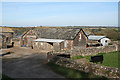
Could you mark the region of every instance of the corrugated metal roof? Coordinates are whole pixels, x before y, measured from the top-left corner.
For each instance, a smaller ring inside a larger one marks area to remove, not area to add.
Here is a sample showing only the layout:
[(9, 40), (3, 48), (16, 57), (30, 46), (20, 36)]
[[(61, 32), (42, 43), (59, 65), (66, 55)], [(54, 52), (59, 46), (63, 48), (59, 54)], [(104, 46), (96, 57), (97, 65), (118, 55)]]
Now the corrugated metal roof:
[(101, 36), (89, 35), (88, 38), (90, 40), (99, 40), (105, 37), (106, 36)]
[(51, 43), (58, 42), (59, 43), (64, 41), (65, 40), (55, 39), (47, 39), (43, 38), (39, 38), (35, 40), (34, 41), (47, 42), (53, 42)]

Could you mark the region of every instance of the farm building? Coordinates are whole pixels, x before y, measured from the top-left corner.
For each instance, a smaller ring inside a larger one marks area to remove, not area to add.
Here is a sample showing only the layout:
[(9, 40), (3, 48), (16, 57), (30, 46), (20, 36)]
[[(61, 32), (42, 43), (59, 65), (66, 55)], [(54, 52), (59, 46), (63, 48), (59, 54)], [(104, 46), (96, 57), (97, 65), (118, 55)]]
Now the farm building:
[(5, 39), (6, 41), (6, 36), (1, 34), (0, 35), (0, 49), (3, 48), (7, 48), (7, 45)]
[(32, 46), (34, 48), (46, 50), (56, 50), (56, 51), (64, 49), (73, 49), (73, 48), (78, 46), (82, 48), (85, 48), (87, 44), (87, 37), (84, 31), (80, 28), (35, 28), (32, 30), (30, 30), (25, 33), (22, 37), (21, 40), (22, 40), (21, 42), (21, 46), (31, 47)]
[(4, 27), (0, 27), (0, 31), (1, 29), (0, 33), (2, 38), (2, 47), (5, 48), (7, 48), (5, 47), (12, 44), (12, 40), (14, 33), (14, 31), (12, 29)]
[(21, 40), (21, 36), (23, 35), (20, 35), (15, 37), (11, 40), (14, 42), (14, 46), (19, 46), (20, 48), (21, 42), (20, 44)]
[(31, 29), (29, 30), (24, 32), (22, 36), (21, 35), (21, 40), (20, 44), (22, 48), (24, 46), (25, 47), (29, 47), (33, 46), (33, 40), (36, 40), (37, 38), (37, 34)]
[(112, 41), (104, 36), (99, 36), (93, 35), (89, 35), (88, 38), (88, 46), (107, 46), (109, 42), (110, 43)]
[(64, 49), (64, 40), (56, 39), (47, 39), (43, 38), (39, 38), (33, 41), (33, 47), (39, 49), (50, 51), (54, 51), (52, 50), (58, 51)]

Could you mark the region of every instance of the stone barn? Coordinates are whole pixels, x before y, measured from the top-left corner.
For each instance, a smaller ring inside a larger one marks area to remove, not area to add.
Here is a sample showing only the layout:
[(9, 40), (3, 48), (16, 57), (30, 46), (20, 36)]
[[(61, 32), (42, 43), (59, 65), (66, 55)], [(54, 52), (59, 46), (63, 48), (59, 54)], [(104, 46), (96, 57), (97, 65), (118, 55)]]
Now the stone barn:
[(3, 48), (7, 48), (6, 37), (5, 35), (1, 34), (0, 35), (0, 49)]
[(11, 40), (14, 42), (14, 46), (19, 46), (20, 48), (21, 44), (21, 36), (23, 35), (20, 35), (15, 37)]
[(21, 39), (20, 44), (22, 48), (23, 46), (26, 47), (30, 47), (34, 44), (33, 43), (32, 44), (33, 40), (37, 39), (37, 35), (35, 33), (32, 29), (29, 30), (24, 32), (22, 36), (21, 35)]
[(64, 49), (64, 40), (54, 39), (49, 39), (39, 38), (35, 40), (34, 39), (33, 46), (34, 50), (35, 48), (38, 49), (49, 51), (54, 51), (52, 50), (57, 51), (59, 51)]
[(0, 31), (1, 29), (0, 33), (2, 38), (2, 46), (3, 48), (7, 48), (8, 45), (12, 45), (12, 41), (13, 43), (12, 39), (14, 35), (14, 31), (12, 29), (5, 27), (0, 27)]
[[(46, 50), (44, 49), (49, 49), (50, 47), (50, 51), (51, 49), (54, 50), (54, 49), (57, 50), (56, 48), (58, 48), (58, 50), (65, 49), (63, 50), (70, 49), (74, 49), (72, 48), (77, 47), (86, 48), (87, 42), (87, 37), (84, 31), (80, 28), (61, 28), (51, 27), (53, 28), (49, 27), (51, 28), (45, 27), (39, 27), (35, 28), (32, 30), (27, 31), (22, 37), (22, 46), (24, 45), (28, 47), (34, 46), (32, 47), (34, 48), (38, 47), (38, 49), (42, 48), (42, 49)], [(44, 48), (41, 46), (47, 46), (48, 48), (44, 47)], [(54, 46), (57, 45), (56, 47)]]

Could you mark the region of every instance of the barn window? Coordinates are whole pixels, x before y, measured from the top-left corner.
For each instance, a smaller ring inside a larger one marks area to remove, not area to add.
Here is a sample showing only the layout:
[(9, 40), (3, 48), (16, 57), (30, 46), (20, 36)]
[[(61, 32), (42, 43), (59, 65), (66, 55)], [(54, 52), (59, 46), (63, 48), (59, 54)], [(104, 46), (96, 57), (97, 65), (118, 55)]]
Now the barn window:
[(80, 33), (79, 35), (79, 39), (81, 39), (82, 35)]
[(41, 42), (41, 47), (43, 44), (43, 42)]
[(65, 40), (64, 45), (64, 47), (67, 47), (67, 42)]
[(105, 42), (107, 43), (107, 39)]

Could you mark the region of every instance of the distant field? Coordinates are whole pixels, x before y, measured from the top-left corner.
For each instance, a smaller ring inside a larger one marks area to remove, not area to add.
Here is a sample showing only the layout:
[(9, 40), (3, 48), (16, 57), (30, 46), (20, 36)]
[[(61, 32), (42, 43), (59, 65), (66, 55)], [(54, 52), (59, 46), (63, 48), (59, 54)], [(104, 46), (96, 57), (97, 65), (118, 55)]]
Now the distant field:
[[(119, 59), (118, 56), (119, 55), (117, 51), (113, 52), (105, 53), (98, 53), (98, 55), (104, 54), (103, 55), (104, 59), (102, 64), (98, 63), (96, 63), (101, 65), (113, 67), (120, 68), (120, 66), (118, 64)], [(78, 59), (85, 58), (89, 60), (87, 61), (90, 61), (91, 55), (90, 56), (86, 56), (82, 57), (84, 56), (79, 56), (73, 57), (70, 59)]]

